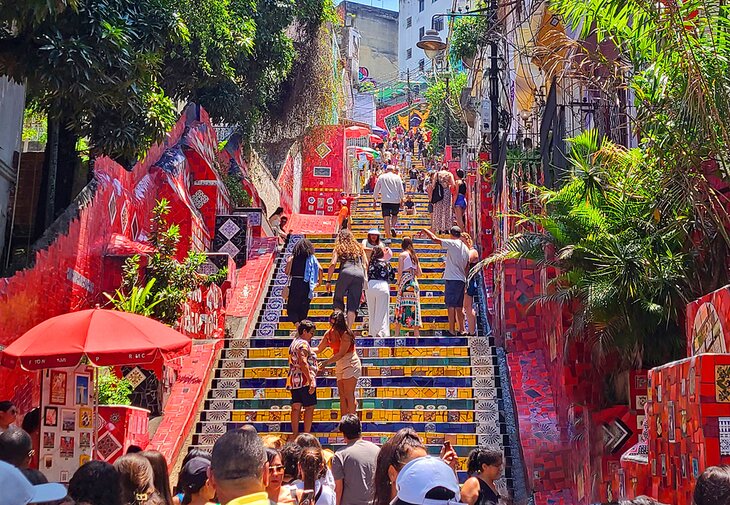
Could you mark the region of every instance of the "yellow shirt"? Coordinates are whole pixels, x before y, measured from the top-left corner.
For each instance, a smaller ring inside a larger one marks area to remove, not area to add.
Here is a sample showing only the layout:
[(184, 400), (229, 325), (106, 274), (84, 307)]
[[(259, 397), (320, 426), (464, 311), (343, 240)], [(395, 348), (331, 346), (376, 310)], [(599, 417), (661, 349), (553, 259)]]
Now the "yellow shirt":
[(237, 498), (233, 500), (228, 502), (227, 505), (273, 505), (270, 501), (266, 492), (259, 492)]

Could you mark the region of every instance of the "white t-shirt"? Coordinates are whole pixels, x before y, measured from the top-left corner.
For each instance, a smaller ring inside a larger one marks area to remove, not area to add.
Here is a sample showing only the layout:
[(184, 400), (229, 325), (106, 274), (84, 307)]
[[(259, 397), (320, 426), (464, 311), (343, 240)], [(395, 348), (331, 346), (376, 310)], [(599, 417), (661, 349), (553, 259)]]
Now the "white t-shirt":
[(373, 198), (377, 199), (379, 193), (382, 197), (382, 202), (390, 204), (400, 204), (405, 194), (403, 187), (403, 182), (400, 176), (393, 172), (387, 172), (378, 177), (373, 194)]
[(466, 281), (466, 270), (469, 260), (469, 248), (459, 239), (442, 239), (441, 241), (446, 251), (445, 269), (443, 275), (443, 280), (451, 280)]

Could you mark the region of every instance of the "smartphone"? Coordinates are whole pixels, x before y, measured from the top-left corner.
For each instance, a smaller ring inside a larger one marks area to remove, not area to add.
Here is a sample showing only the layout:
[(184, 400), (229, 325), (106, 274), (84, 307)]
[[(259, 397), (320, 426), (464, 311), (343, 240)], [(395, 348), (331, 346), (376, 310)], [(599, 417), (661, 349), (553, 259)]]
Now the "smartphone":
[(301, 499), (299, 503), (299, 505), (314, 505), (314, 494), (315, 496), (314, 490), (309, 489), (311, 490), (303, 490), (302, 498)]

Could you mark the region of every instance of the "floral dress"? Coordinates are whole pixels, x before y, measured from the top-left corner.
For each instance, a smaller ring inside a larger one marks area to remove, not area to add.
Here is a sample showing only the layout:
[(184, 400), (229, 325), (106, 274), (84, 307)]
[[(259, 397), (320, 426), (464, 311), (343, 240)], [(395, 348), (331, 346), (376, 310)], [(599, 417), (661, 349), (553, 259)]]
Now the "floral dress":
[(448, 231), (453, 226), (453, 214), (452, 195), (449, 184), (450, 173), (444, 171), (440, 171), (436, 173), (436, 178), (443, 188), (444, 192), (444, 196), (442, 200), (433, 204), (432, 221), (431, 229), (436, 233)]
[(403, 327), (408, 328), (421, 327), (422, 323), (420, 297), (420, 288), (416, 276), (416, 269), (410, 256), (406, 256), (404, 267), (399, 283), (397, 295), (395, 314), (396, 320)]

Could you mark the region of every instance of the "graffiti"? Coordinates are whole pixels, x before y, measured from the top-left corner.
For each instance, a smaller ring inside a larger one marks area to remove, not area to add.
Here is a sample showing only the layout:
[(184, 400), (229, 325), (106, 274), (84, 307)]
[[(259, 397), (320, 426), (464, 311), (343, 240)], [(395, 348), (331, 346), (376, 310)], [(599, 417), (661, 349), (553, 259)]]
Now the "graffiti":
[(366, 67), (359, 67), (358, 72), (358, 82), (362, 83), (365, 82), (369, 82), (375, 85), (377, 85), (376, 81), (372, 78), (370, 77), (368, 68)]
[(419, 127), (426, 121), (430, 113), (430, 109), (428, 103), (416, 103), (408, 107), (402, 108), (384, 118), (385, 127), (390, 131), (394, 131), (399, 126), (404, 129)]

